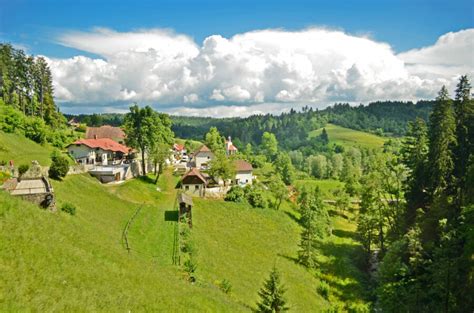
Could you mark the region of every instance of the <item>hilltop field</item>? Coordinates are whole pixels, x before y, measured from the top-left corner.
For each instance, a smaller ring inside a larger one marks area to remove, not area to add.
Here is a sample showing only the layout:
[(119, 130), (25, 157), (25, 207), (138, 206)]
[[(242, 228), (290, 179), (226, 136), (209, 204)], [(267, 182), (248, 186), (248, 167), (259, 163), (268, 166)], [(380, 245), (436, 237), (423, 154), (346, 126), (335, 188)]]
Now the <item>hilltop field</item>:
[[(356, 239), (355, 230), (356, 211), (330, 211), (333, 235), (319, 242), (318, 257), (320, 267), (317, 276), (296, 262), (301, 230), (298, 213), (291, 202), (285, 202), (280, 210), (251, 208), (248, 204), (231, 203), (220, 200), (194, 199), (192, 239), (197, 251), (197, 281), (190, 284), (181, 266), (172, 264), (177, 220), (175, 185), (178, 179), (169, 169), (161, 176), (157, 186), (152, 183), (153, 177), (131, 180), (119, 185), (105, 186), (86, 174), (67, 176), (63, 181), (54, 183), (58, 206), (67, 202), (77, 206), (76, 215), (72, 216), (60, 211), (51, 213), (0, 191), (0, 231), (2, 235), (0, 254), (0, 311), (21, 311), (36, 308), (51, 311), (133, 311), (154, 310), (171, 312), (194, 311), (231, 312), (252, 310), (258, 300), (258, 292), (272, 267), (276, 265), (280, 271), (287, 291), (287, 300), (293, 312), (323, 311), (336, 307), (366, 308), (367, 295), (364, 286), (368, 279), (360, 268), (361, 246)], [(47, 165), (50, 147), (38, 145), (26, 139), (0, 133), (3, 146), (0, 159), (14, 159), (16, 163), (25, 163), (35, 159)], [(309, 179), (295, 183), (319, 185), (326, 196), (334, 188), (340, 188), (342, 184), (337, 181)], [(138, 208), (142, 208), (130, 226), (128, 236), (131, 250), (128, 254), (123, 242), (124, 227)], [(219, 287), (224, 279), (231, 284), (231, 293), (224, 293)], [(322, 279), (329, 287), (329, 293), (323, 297), (319, 291)], [(333, 128), (327, 127), (330, 137)]]

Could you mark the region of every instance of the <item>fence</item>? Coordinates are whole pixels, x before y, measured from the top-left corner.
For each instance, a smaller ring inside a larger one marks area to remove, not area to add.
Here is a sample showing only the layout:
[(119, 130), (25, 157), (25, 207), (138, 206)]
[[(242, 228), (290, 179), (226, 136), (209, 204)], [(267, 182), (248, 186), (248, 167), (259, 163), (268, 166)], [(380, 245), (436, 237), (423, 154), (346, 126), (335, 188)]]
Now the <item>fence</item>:
[(134, 213), (130, 219), (128, 221), (124, 229), (122, 236), (122, 240), (124, 244), (127, 250), (129, 254), (131, 249), (128, 239), (128, 231), (130, 227), (131, 224), (137, 215), (138, 215), (142, 208), (142, 206), (140, 206)]

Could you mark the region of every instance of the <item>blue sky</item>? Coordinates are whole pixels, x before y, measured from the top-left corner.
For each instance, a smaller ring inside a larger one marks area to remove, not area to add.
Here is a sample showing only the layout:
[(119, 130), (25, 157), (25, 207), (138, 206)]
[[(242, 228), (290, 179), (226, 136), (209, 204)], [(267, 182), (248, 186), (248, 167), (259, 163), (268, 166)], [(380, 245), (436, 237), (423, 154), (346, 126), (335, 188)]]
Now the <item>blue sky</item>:
[(110, 28), (120, 31), (126, 31), (143, 28), (170, 28), (180, 33), (188, 34), (198, 42), (210, 35), (219, 34), (227, 37), (250, 30), (270, 28), (300, 29), (311, 26), (325, 26), (344, 30), (353, 34), (370, 34), (374, 39), (390, 43), (396, 52), (431, 44), (441, 35), (448, 32), (474, 27), (474, 8), (473, 1), (431, 0), (382, 0), (359, 1), (355, 0), (335, 1), (303, 1), (299, 0), (285, 1), (223, 1), (185, 1), (181, 0), (169, 1), (51, 0), (42, 1), (34, 0), (1, 0), (0, 19), (1, 39), (25, 46), (32, 53), (63, 57), (74, 55), (77, 51), (55, 44), (55, 35), (66, 30), (87, 30), (97, 26)]
[(46, 56), (53, 74), (56, 100), (64, 112), (74, 113), (93, 112), (123, 112), (133, 102), (152, 105), (158, 110), (178, 114), (224, 116), (240, 116), (258, 113), (279, 112), (306, 105), (324, 107), (335, 102), (364, 103), (377, 100), (405, 100), (432, 99), (443, 84), (452, 91), (460, 74), (474, 75), (474, 1), (409, 0), (283, 1), (176, 1), (0, 0), (0, 42), (9, 42), (31, 54)]

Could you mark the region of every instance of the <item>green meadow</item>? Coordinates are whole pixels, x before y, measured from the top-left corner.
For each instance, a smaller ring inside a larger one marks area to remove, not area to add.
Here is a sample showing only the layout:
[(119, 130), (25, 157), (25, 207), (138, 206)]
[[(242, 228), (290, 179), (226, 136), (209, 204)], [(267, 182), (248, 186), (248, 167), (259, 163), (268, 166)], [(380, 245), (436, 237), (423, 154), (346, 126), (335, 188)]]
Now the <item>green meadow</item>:
[[(348, 146), (368, 148), (381, 148), (387, 139), (376, 135), (343, 127), (332, 124), (328, 124), (324, 127), (328, 134), (330, 144), (335, 143), (344, 146)], [(315, 137), (321, 134), (322, 128), (313, 131), (309, 133), (309, 137)]]
[(53, 149), (49, 144), (41, 145), (34, 142), (21, 135), (9, 133), (0, 132), (0, 161), (7, 161), (14, 160), (15, 165), (26, 164), (31, 164), (31, 161), (36, 160), (42, 165), (48, 165), (51, 163), (50, 156)]

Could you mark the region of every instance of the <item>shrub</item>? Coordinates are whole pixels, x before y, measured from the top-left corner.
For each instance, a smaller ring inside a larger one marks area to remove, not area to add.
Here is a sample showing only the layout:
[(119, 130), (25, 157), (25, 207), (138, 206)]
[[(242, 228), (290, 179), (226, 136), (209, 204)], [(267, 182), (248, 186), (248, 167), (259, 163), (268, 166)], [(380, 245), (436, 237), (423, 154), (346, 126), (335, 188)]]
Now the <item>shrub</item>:
[(19, 173), (19, 176), (21, 176), (27, 172), (29, 168), (29, 165), (27, 164), (24, 164), (20, 165), (18, 169)]
[(219, 288), (225, 293), (228, 294), (232, 291), (232, 286), (229, 280), (225, 279), (218, 283)]
[(226, 201), (237, 202), (244, 202), (245, 200), (245, 193), (244, 189), (238, 186), (234, 186), (230, 188), (230, 189), (227, 193), (224, 200)]
[(52, 162), (51, 166), (49, 170), (49, 176), (54, 179), (58, 179), (59, 180), (66, 176), (67, 173), (69, 169), (69, 164), (68, 159), (60, 155), (60, 153), (55, 151), (52, 155)]
[(12, 107), (8, 105), (3, 105), (3, 100), (0, 104), (0, 130), (8, 133), (12, 133), (23, 126), (23, 115)]
[(267, 203), (266, 202), (264, 197), (262, 191), (256, 188), (251, 188), (247, 194), (247, 200), (252, 207), (257, 208), (265, 208)]
[(4, 160), (0, 160), (0, 166), (6, 166), (7, 165), (7, 161)]
[(4, 172), (0, 171), (0, 185), (4, 183), (4, 182), (10, 178), (10, 174), (8, 172)]
[(196, 280), (195, 273), (197, 268), (197, 264), (193, 258), (188, 258), (184, 263), (184, 268), (187, 273), (188, 273), (190, 282), (194, 282)]
[(37, 117), (30, 117), (25, 119), (24, 128), (25, 137), (26, 137), (36, 142), (41, 144), (46, 142), (46, 126), (43, 120)]
[(73, 204), (69, 203), (64, 203), (61, 207), (61, 211), (65, 212), (71, 215), (75, 215), (76, 209), (76, 208)]
[(320, 283), (318, 289), (318, 293), (326, 299), (328, 299), (330, 292), (330, 287), (328, 283), (324, 280), (320, 280)]

